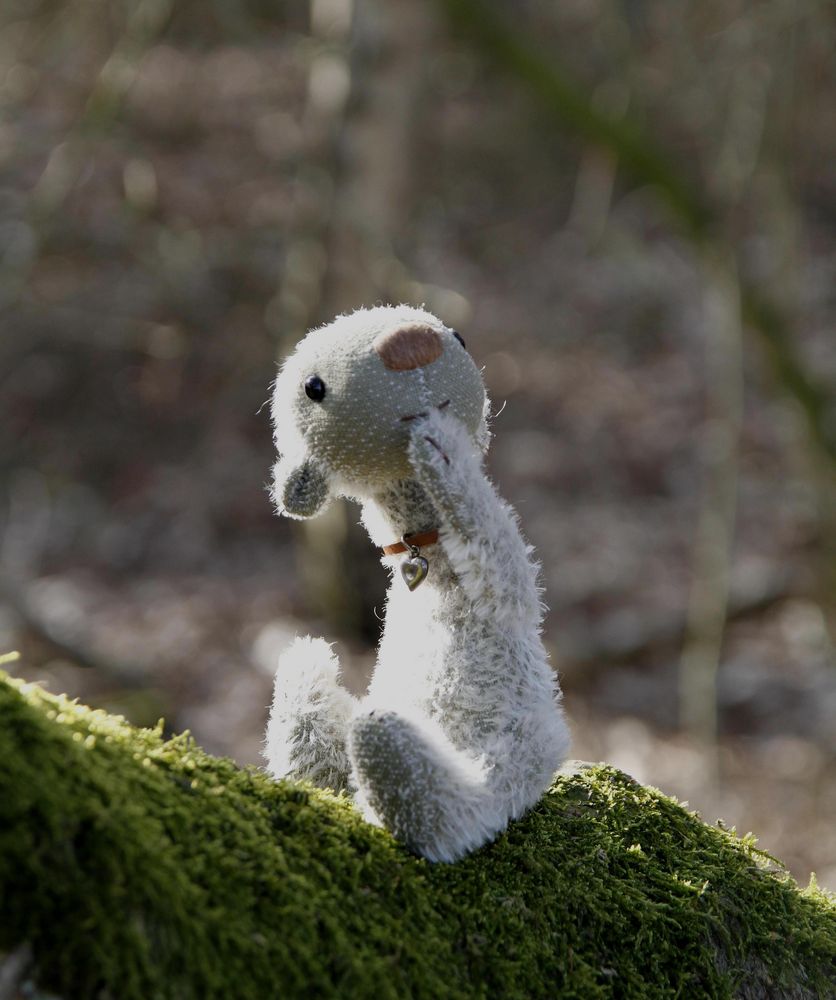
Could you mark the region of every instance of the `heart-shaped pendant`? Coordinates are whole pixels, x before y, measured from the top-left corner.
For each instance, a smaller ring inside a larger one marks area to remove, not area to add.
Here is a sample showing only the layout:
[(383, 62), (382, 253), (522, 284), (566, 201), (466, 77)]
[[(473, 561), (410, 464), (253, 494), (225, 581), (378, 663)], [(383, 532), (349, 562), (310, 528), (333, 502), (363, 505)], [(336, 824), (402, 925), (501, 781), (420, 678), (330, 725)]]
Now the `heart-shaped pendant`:
[(409, 590), (414, 591), (423, 581), (426, 577), (429, 569), (429, 562), (424, 558), (418, 555), (414, 555), (403, 561), (400, 568), (402, 576)]

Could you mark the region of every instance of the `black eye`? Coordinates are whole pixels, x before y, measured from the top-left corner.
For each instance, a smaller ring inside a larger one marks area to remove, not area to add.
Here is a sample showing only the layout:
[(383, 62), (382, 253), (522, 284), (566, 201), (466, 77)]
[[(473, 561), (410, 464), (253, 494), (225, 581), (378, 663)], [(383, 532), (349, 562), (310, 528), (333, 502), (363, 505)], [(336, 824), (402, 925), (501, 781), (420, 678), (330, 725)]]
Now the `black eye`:
[(460, 343), (462, 347), (466, 350), (466, 345), (464, 340), (460, 334), (454, 330), (450, 330), (455, 339)]
[(322, 379), (316, 375), (311, 375), (306, 379), (304, 385), (306, 394), (313, 402), (320, 402), (324, 399), (326, 392), (326, 386)]

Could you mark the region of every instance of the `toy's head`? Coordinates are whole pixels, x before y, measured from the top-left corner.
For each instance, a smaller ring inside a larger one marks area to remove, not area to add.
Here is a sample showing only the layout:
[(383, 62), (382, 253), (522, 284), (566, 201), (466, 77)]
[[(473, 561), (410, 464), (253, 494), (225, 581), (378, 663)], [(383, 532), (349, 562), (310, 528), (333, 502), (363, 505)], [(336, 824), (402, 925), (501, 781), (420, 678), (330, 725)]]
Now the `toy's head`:
[(274, 498), (280, 512), (299, 519), (319, 513), (332, 495), (366, 498), (395, 481), (411, 477), (407, 451), (413, 421), (437, 406), (457, 416), (483, 447), (488, 443), (485, 422), (487, 399), (481, 376), (460, 336), (426, 311), (406, 306), (360, 309), (306, 335), (283, 365), (275, 384), (272, 406), (276, 445), (281, 456), (274, 469)]

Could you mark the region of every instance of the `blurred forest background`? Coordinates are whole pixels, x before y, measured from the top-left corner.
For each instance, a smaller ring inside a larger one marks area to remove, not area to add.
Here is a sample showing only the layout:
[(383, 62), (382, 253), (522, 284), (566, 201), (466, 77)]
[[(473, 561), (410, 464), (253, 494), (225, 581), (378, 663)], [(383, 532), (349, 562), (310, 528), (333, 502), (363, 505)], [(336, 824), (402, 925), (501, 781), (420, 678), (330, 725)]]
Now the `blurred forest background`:
[(278, 650), (297, 632), (336, 638), (349, 684), (360, 691), (371, 668), (386, 577), (347, 503), (308, 527), (274, 518), (265, 488), (273, 455), (266, 401), (277, 361), (307, 329), (343, 310), (384, 301), (422, 302), (462, 333), (485, 375), (497, 412), (489, 469), (541, 557), (548, 606), (545, 639), (561, 675), (579, 759), (606, 759), (743, 832), (751, 830), (805, 882), (811, 869), (836, 889), (836, 16), (825, 0), (513, 0), (284, 0), (5, 0), (0, 7), (0, 597), (0, 650), (20, 650), (12, 671), (140, 722), (190, 728), (207, 749), (257, 763)]

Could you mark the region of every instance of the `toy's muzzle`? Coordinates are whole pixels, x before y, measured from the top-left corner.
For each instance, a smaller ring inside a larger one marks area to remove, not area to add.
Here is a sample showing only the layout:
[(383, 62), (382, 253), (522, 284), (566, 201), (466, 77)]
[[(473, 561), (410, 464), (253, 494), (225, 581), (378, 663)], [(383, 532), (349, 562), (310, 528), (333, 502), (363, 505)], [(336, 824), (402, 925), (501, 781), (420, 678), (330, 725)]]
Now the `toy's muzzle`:
[(279, 513), (297, 519), (310, 518), (320, 513), (330, 500), (330, 478), (326, 469), (321, 463), (310, 457), (299, 459), (286, 457), (280, 459), (273, 468), (272, 495)]

